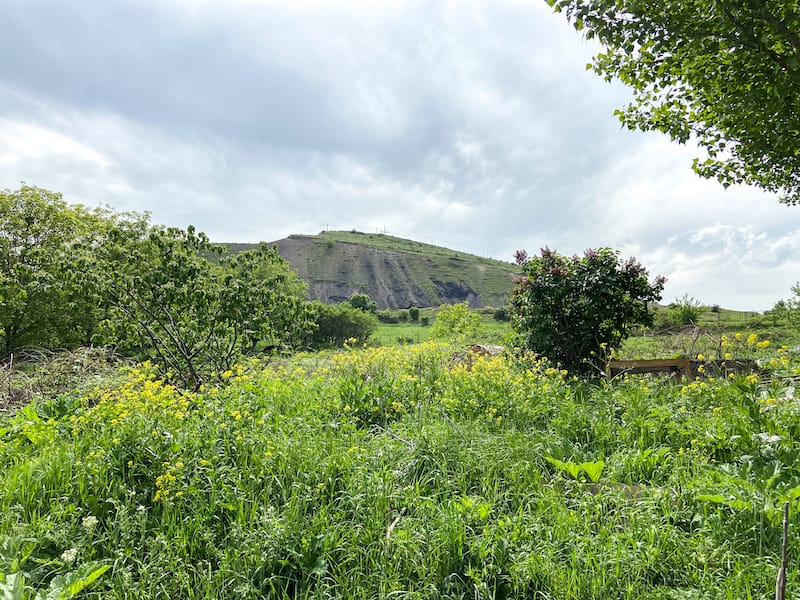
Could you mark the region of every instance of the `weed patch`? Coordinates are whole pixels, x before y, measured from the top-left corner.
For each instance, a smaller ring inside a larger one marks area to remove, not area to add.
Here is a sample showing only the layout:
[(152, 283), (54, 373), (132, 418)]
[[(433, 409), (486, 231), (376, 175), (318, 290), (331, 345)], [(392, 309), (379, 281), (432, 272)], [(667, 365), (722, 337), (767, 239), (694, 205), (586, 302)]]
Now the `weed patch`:
[[(762, 377), (738, 376), (679, 384), (667, 379), (630, 377), (595, 383), (576, 380), (535, 357), (480, 356), (468, 366), (452, 363), (450, 347), (427, 343), (397, 348), (368, 348), (242, 365), (220, 375), (219, 383), (189, 394), (176, 389), (148, 364), (126, 369), (90, 389), (40, 400), (0, 421), (0, 586), (8, 597), (28, 597), (76, 584), (86, 598), (491, 598), (546, 597), (566, 599), (772, 597), (780, 555), (780, 506), (791, 502), (791, 527), (797, 527), (800, 490), (798, 419), (800, 399), (788, 375), (800, 373), (796, 358), (773, 349)], [(796, 569), (788, 570), (787, 598), (800, 593)], [(800, 545), (792, 535), (788, 554), (796, 561)]]

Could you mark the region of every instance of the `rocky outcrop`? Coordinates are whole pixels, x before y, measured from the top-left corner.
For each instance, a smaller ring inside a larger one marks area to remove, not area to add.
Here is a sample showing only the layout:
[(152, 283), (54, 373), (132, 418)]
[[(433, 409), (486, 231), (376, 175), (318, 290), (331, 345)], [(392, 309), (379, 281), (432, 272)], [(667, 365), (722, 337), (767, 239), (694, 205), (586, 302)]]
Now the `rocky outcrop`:
[[(332, 232), (314, 236), (294, 235), (273, 243), (299, 276), (307, 282), (309, 299), (330, 303), (341, 302), (358, 293), (368, 294), (381, 309), (437, 306), (467, 301), (471, 307), (504, 305), (513, 286), (514, 265), (379, 234), (352, 236), (356, 241), (340, 239), (347, 236), (346, 232)], [(380, 243), (370, 244), (372, 240)]]

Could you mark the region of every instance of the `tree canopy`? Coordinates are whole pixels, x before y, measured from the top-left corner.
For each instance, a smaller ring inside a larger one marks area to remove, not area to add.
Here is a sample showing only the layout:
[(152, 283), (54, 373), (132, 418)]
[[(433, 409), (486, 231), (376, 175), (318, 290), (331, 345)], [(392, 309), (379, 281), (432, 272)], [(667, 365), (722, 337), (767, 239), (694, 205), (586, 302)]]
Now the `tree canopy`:
[(0, 358), (27, 346), (50, 348), (90, 344), (109, 345), (132, 357), (153, 360), (169, 374), (168, 378), (188, 388), (198, 388), (203, 382), (230, 369), (233, 362), (246, 354), (304, 346), (315, 327), (313, 310), (305, 302), (306, 286), (274, 249), (264, 246), (231, 256), (193, 228), (166, 228), (150, 224), (147, 214), (125, 213), (67, 205), (59, 194), (24, 184), (19, 190), (0, 190)]
[(110, 310), (103, 324), (106, 343), (118, 344), (128, 355), (151, 358), (167, 369), (183, 387), (196, 389), (205, 381), (229, 369), (242, 355), (268, 348), (301, 346), (312, 327), (312, 317), (305, 304), (305, 285), (273, 248), (265, 246), (228, 256), (223, 247), (211, 243), (205, 235), (190, 226), (186, 229), (151, 226), (143, 233), (135, 222), (133, 227), (119, 227), (113, 230), (102, 252), (98, 252), (97, 285)]
[(800, 148), (797, 143), (800, 132), (800, 6), (796, 0), (667, 0), (656, 2), (637, 0), (545, 0), (558, 12), (563, 11), (571, 22), (589, 38), (596, 38), (606, 47), (589, 67), (609, 80), (617, 79), (634, 89), (634, 102), (616, 112), (623, 124), (632, 129), (662, 131), (681, 144), (694, 139), (708, 154), (694, 160), (694, 169), (700, 176), (717, 179), (725, 186), (744, 182), (780, 194), (782, 203), (800, 204)]
[(25, 346), (61, 346), (87, 342), (92, 330), (85, 295), (73, 276), (77, 270), (82, 250), (93, 245), (103, 229), (107, 214), (101, 209), (90, 210), (80, 206), (71, 206), (63, 201), (60, 194), (24, 184), (17, 190), (0, 190), (0, 333), (1, 353), (6, 354)]

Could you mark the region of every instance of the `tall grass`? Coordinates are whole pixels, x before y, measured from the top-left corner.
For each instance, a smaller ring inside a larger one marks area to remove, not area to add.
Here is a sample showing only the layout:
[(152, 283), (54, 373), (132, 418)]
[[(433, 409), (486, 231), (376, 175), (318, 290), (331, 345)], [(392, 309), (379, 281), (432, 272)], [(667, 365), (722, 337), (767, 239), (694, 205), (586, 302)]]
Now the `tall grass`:
[[(110, 566), (82, 595), (88, 598), (506, 598), (613, 599), (770, 598), (780, 557), (780, 525), (774, 510), (787, 498), (795, 510), (800, 492), (800, 403), (788, 379), (748, 377), (680, 383), (660, 379), (630, 378), (609, 383), (578, 381), (532, 357), (461, 357), (442, 346), (428, 343), (401, 348), (373, 348), (297, 358), (267, 367), (254, 362), (224, 374), (225, 384), (190, 395), (167, 385), (149, 364), (132, 369), (93, 389), (30, 406), (0, 424), (0, 569), (6, 586), (24, 576), (28, 594), (48, 588), (60, 576)], [(776, 353), (770, 368), (781, 376), (800, 373), (797, 357)], [(796, 569), (789, 569), (787, 598), (800, 593)], [(797, 558), (800, 544), (794, 535), (789, 554)]]

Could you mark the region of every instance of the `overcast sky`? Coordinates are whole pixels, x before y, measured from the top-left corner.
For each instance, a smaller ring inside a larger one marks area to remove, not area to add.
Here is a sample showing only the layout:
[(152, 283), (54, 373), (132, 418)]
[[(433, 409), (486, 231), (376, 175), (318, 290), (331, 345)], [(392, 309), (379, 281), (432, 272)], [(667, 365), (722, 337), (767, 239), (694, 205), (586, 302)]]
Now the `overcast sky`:
[(430, 1), (302, 0), (181, 0), (113, 2), (108, 0), (1, 0), (0, 19), (0, 188), (16, 189), (23, 182), (63, 193), (68, 201), (123, 210), (151, 211), (153, 222), (205, 230), (214, 241), (273, 241), (294, 233), (317, 233), (325, 228), (384, 232), (509, 261), (517, 248), (534, 252), (546, 245), (567, 255), (603, 245), (637, 257), (654, 274), (667, 275), (666, 303), (687, 294), (705, 303), (746, 310), (768, 310), (800, 277), (800, 209), (781, 206), (776, 197), (751, 188), (727, 189), (693, 175), (690, 166), (697, 149), (673, 144), (662, 135), (623, 131), (612, 111), (625, 103), (630, 93), (585, 70), (597, 47), (586, 42), (542, 0)]

